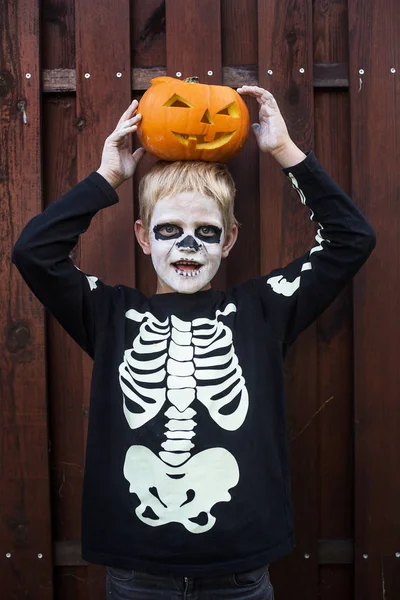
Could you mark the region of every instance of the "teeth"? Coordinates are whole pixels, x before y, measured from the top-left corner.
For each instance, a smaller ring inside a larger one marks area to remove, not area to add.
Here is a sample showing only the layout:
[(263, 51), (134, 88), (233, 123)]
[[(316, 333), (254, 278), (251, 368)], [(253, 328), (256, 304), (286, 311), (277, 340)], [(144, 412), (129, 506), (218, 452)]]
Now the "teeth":
[(175, 268), (176, 273), (184, 277), (194, 277), (196, 276), (200, 273), (201, 269), (191, 272), (181, 271)]

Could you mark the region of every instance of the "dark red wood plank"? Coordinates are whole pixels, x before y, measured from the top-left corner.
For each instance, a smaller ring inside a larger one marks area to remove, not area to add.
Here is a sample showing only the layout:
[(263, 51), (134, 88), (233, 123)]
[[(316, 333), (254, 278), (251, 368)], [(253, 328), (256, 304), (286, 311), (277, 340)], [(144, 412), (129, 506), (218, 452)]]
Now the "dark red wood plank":
[[(318, 451), (317, 420), (312, 418), (324, 400), (318, 395), (317, 378), (317, 350), (316, 327), (314, 323), (299, 339), (288, 354), (285, 367), (287, 398), (287, 407), (291, 457), (292, 491), (297, 547), (290, 555), (272, 566), (271, 571), (277, 597), (295, 597), (299, 600), (317, 598), (318, 586), (317, 528), (318, 502), (317, 482), (319, 470)], [(313, 148), (312, 1), (296, 2), (289, 0), (266, 2), (259, 0), (258, 6), (259, 44), (259, 85), (273, 93), (285, 119), (292, 139), (304, 152)], [(272, 269), (286, 264), (308, 250), (314, 243), (315, 229), (309, 225), (309, 211), (304, 209), (276, 162), (269, 155), (263, 154), (260, 159), (261, 273), (267, 273)], [(301, 434), (297, 435), (311, 419), (311, 423)]]
[(313, 0), (313, 15), (314, 63), (347, 63), (349, 54), (348, 45), (348, 13), (347, 0), (337, 0), (331, 2), (324, 0)]
[(40, 8), (42, 23), (41, 69), (75, 69), (75, 23), (74, 0), (41, 0)]
[(400, 259), (399, 250), (400, 228), (400, 190), (398, 182), (400, 91), (400, 44), (399, 40), (400, 12), (397, 0), (376, 0), (369, 2), (349, 0), (350, 60), (350, 86), (352, 125), (352, 182), (354, 199), (366, 214), (377, 232), (377, 248), (355, 280), (354, 334), (355, 338), (355, 419), (356, 427), (355, 450), (355, 598), (366, 599), (400, 597), (400, 559), (395, 555), (400, 552), (400, 526), (399, 515), (400, 479), (398, 475), (400, 418), (399, 403), (399, 361), (398, 340), (400, 336)]
[(353, 565), (325, 565), (320, 567), (319, 580), (319, 594), (318, 598), (325, 600), (355, 600), (353, 589), (354, 585), (353, 581), (354, 577), (353, 570)]
[[(75, 5), (77, 76), (77, 90), (76, 95), (79, 133), (77, 141), (77, 180), (81, 180), (100, 166), (102, 150), (106, 137), (114, 130), (121, 115), (131, 102), (130, 25), (130, 9), (129, 0), (118, 2), (118, 10), (110, 3), (93, 4), (90, 0), (82, 0)], [(76, 263), (83, 271), (92, 273), (110, 285), (122, 284), (135, 286), (134, 252), (133, 179), (118, 187), (119, 203), (97, 214), (89, 230), (80, 239)], [(82, 598), (100, 598), (105, 595), (104, 568), (90, 565), (83, 576), (85, 584), (78, 587)], [(92, 365), (90, 359), (82, 353), (82, 380), (81, 399), (84, 413), (88, 412)], [(84, 424), (84, 438), (86, 443), (86, 425)]]
[[(81, 350), (50, 313), (47, 320), (48, 346), (47, 358), (50, 402), (51, 456), (53, 529), (54, 540), (80, 538), (80, 498), (84, 464), (83, 425), (86, 420), (82, 404), (82, 369)], [(77, 135), (76, 120), (76, 103), (74, 97), (59, 97), (45, 100), (43, 106), (43, 149), (46, 165), (44, 176), (44, 197), (46, 206), (71, 188), (76, 183), (76, 139)]]
[(132, 67), (136, 68), (141, 67), (152, 67), (166, 65), (166, 9), (164, 0), (147, 0), (144, 2), (141, 0), (133, 0), (131, 4), (131, 37), (132, 43), (131, 47), (132, 63)]
[[(319, 481), (320, 509), (319, 538), (328, 539), (338, 539), (353, 538), (353, 473), (354, 469), (353, 452), (354, 419), (353, 406), (353, 287), (351, 282), (340, 295), (318, 320), (317, 328), (318, 342), (318, 377), (319, 397), (324, 400), (332, 399), (318, 416), (320, 443), (320, 472)], [(317, 156), (340, 186), (350, 195), (351, 183), (350, 128), (349, 97), (347, 92), (326, 92), (318, 91), (315, 97), (315, 145)]]
[[(222, 65), (221, 60), (222, 56), (221, 47), (221, 11), (220, 0), (166, 0), (167, 62), (167, 75), (182, 79), (194, 75), (199, 77), (200, 83), (222, 85), (221, 71)], [(220, 268), (212, 283), (214, 289), (225, 289), (227, 276), (226, 270), (227, 265), (226, 261), (222, 261)]]
[[(235, 215), (240, 224), (238, 239), (226, 262), (226, 286), (230, 287), (241, 283), (252, 277), (258, 276), (260, 269), (259, 208), (259, 149), (255, 138), (250, 130), (248, 139), (239, 155), (229, 162), (228, 166), (234, 178), (237, 191), (235, 202)], [(224, 65), (244, 65), (257, 64), (258, 57), (257, 0), (221, 0), (221, 25), (222, 61)], [(250, 122), (258, 122), (258, 105), (249, 98), (242, 96), (250, 112)], [(244, 78), (236, 86), (252, 84)]]
[(40, 40), (38, 3), (28, 0), (19, 0), (12, 4), (0, 3), (1, 42), (0, 101), (2, 126), (0, 130), (0, 192), (2, 208), (0, 214), (1, 245), (0, 260), (0, 287), (2, 346), (0, 377), (0, 437), (2, 441), (0, 479), (0, 565), (1, 596), (10, 600), (49, 600), (53, 599), (50, 508), (49, 495), (49, 443), (48, 439), (44, 320), (44, 310), (29, 290), (11, 261), (11, 250), (25, 224), (42, 209), (41, 162), (40, 133), (41, 129), (39, 48)]
[(200, 79), (200, 83), (221, 84), (221, 68), (222, 64), (221, 41), (221, 13), (220, 0), (166, 0), (167, 62), (167, 76), (178, 77), (177, 73), (181, 73), (183, 78), (197, 75)]
[(257, 0), (221, 0), (221, 17), (222, 39), (222, 64), (227, 66), (238, 65), (255, 65), (258, 61), (257, 7)]

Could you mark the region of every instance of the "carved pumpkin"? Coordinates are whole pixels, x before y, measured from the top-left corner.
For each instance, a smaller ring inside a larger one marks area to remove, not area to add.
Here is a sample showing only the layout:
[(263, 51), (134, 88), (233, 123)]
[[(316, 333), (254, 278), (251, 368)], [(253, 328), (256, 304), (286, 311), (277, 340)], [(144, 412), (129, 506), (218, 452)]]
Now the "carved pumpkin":
[(248, 110), (241, 96), (233, 89), (227, 86), (208, 85), (198, 83), (198, 78), (189, 78), (183, 81), (167, 76), (151, 79), (151, 86), (144, 94), (139, 103), (138, 111), (142, 116), (137, 132), (140, 142), (148, 151), (165, 160), (198, 160), (220, 162), (226, 162), (239, 152), (248, 136), (250, 120)]

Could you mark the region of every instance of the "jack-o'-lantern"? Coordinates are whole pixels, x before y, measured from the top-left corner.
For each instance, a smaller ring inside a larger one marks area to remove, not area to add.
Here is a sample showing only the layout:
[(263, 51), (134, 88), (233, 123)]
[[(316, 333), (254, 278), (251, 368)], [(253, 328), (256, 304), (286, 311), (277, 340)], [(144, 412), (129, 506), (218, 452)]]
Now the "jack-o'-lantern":
[(226, 162), (239, 152), (248, 136), (250, 122), (248, 109), (240, 95), (233, 89), (227, 86), (200, 84), (197, 77), (189, 78), (183, 81), (171, 77), (164, 76), (151, 79), (151, 87), (146, 91), (141, 99), (137, 111), (143, 116), (136, 132), (144, 148), (158, 157), (168, 161), (181, 160), (198, 160), (220, 162)]

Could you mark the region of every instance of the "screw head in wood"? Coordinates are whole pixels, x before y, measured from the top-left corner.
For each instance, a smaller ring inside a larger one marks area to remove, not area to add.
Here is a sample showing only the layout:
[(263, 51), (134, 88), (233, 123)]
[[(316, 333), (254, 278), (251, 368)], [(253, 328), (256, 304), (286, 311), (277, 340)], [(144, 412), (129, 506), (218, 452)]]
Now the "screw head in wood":
[(30, 73), (26, 73), (26, 78), (29, 79), (31, 78), (31, 74)]
[(207, 73), (207, 75), (212, 76), (213, 75), (213, 71), (211, 70), (210, 69)]
[(363, 558), (366, 559), (368, 558), (368, 554), (363, 554)]
[(43, 554), (42, 553), (38, 553), (38, 558), (41, 559), (43, 558)]
[(182, 73), (178, 71), (177, 73), (176, 71), (176, 77), (181, 77), (182, 75)]
[(396, 73), (396, 70), (393, 66), (390, 70), (390, 71), (392, 74)]
[(400, 558), (400, 552), (396, 552), (395, 555), (396, 558)]
[(272, 75), (273, 74), (273, 70), (270, 69), (267, 71), (268, 75)]
[(304, 556), (307, 560), (308, 559), (310, 558), (310, 554), (306, 553), (305, 552)]
[(364, 69), (359, 69), (359, 74), (362, 75), (364, 74)]
[(121, 72), (117, 72), (116, 75), (117, 78), (121, 78), (122, 77), (122, 73)]
[(6, 558), (9, 559), (11, 558), (11, 553), (7, 552), (9, 553), (6, 553)]
[(305, 71), (305, 69), (304, 68), (300, 68), (299, 71), (299, 72), (303, 74)]
[(84, 75), (86, 79), (90, 78), (90, 73), (85, 73), (85, 75)]

